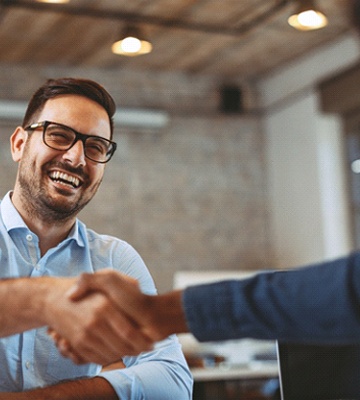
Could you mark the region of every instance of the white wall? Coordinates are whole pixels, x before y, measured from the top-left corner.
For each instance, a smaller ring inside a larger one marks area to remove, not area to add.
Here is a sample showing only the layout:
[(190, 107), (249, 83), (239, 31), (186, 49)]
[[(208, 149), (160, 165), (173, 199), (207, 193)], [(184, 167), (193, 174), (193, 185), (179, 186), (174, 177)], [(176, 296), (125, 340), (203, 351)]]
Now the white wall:
[(269, 192), (269, 210), (274, 247), (276, 268), (285, 268), (306, 264), (343, 255), (352, 249), (347, 191), (345, 180), (345, 156), (341, 120), (336, 116), (323, 114), (319, 111), (318, 102), (317, 84), (322, 80), (338, 73), (358, 61), (359, 55), (359, 44), (355, 38), (348, 36), (293, 64), (260, 82), (258, 87), (266, 113), (263, 122), (267, 145), (267, 153)]

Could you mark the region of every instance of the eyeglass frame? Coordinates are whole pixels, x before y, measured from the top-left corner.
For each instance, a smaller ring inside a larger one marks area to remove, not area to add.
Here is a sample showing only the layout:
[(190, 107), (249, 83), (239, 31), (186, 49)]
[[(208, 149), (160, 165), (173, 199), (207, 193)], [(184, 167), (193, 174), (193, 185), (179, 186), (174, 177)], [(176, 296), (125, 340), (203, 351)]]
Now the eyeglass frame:
[[(46, 121), (37, 122), (30, 125), (24, 128), (25, 131), (33, 131), (39, 128), (43, 128), (42, 137), (43, 141), (46, 146), (54, 150), (61, 151), (67, 151), (73, 147), (80, 139), (83, 144), (84, 152), (85, 157), (91, 160), (91, 161), (103, 164), (109, 162), (115, 152), (117, 147), (117, 143), (108, 139), (104, 138), (100, 136), (92, 135), (87, 135), (77, 131), (74, 129), (64, 124), (52, 121), (44, 120)], [(48, 144), (45, 139), (45, 133), (47, 128), (50, 124), (54, 124), (64, 128), (71, 131), (75, 134), (74, 140), (69, 147), (65, 149), (61, 149), (53, 147)], [(104, 161), (95, 160), (90, 157), (86, 154), (86, 140), (89, 138), (95, 138), (103, 140), (109, 143), (109, 146), (113, 146), (110, 150), (110, 155), (108, 159)]]

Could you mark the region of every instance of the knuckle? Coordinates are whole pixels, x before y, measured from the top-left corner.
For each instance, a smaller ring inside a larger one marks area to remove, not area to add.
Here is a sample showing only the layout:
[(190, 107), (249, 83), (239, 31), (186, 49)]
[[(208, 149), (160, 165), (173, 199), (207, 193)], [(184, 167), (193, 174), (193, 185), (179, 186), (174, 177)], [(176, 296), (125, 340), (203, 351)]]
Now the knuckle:
[(136, 334), (136, 330), (130, 325), (126, 324), (128, 325), (123, 326), (122, 329), (122, 334), (123, 338), (130, 342), (133, 340)]
[(79, 278), (79, 282), (83, 284), (86, 284), (90, 282), (91, 280), (91, 274), (87, 273), (82, 273)]

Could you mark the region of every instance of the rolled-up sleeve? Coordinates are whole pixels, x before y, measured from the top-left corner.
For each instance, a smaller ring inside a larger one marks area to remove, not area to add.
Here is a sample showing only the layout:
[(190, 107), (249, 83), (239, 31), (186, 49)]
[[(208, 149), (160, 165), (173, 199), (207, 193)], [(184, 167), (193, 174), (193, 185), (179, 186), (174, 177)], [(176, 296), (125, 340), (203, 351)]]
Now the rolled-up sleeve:
[[(98, 375), (107, 380), (115, 390), (120, 400), (188, 400), (192, 398), (193, 379), (187, 364), (177, 337), (174, 335), (156, 344), (152, 351), (143, 353), (135, 357), (123, 357), (126, 368), (103, 372)], [(138, 280), (141, 290), (145, 293), (155, 295), (156, 289), (152, 278), (141, 257), (132, 246), (122, 241), (114, 241), (111, 237), (107, 246), (101, 245), (104, 256), (101, 264), (105, 264), (110, 253), (109, 266)]]
[(157, 344), (153, 351), (144, 353), (136, 357), (124, 357), (123, 361), (127, 368), (104, 372), (99, 375), (104, 378), (112, 385), (120, 400), (188, 400), (192, 398), (192, 392), (193, 380), (182, 352), (180, 344), (175, 336), (172, 336)]

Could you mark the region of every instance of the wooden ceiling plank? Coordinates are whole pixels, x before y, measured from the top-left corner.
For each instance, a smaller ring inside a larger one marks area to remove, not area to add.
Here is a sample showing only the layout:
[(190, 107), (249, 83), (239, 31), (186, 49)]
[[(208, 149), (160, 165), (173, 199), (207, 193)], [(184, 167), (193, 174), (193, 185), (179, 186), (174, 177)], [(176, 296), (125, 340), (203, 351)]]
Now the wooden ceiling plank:
[[(191, 74), (204, 74), (243, 76), (252, 76), (265, 73), (310, 51), (315, 48), (336, 38), (350, 30), (348, 15), (347, 0), (319, 0), (331, 23), (325, 29), (314, 32), (297, 32), (288, 26), (286, 20), (288, 11), (286, 7), (258, 26), (254, 27), (238, 37), (177, 28), (168, 28), (147, 23), (142, 24), (154, 46), (153, 52), (145, 56), (130, 58), (113, 55), (110, 50), (111, 43), (117, 32), (126, 22), (103, 18), (66, 15), (54, 12), (36, 11), (8, 7), (2, 16), (0, 28), (0, 63), (22, 63), (44, 65), (61, 65), (106, 68), (131, 68), (161, 71), (179, 71)], [(265, 12), (268, 8), (278, 4), (280, 0), (229, 0), (222, 2), (215, 0), (144, 0), (102, 0), (71, 0), (71, 7), (87, 7), (98, 10), (110, 10), (143, 13), (150, 16), (170, 19), (177, 18), (193, 23), (238, 28)]]

